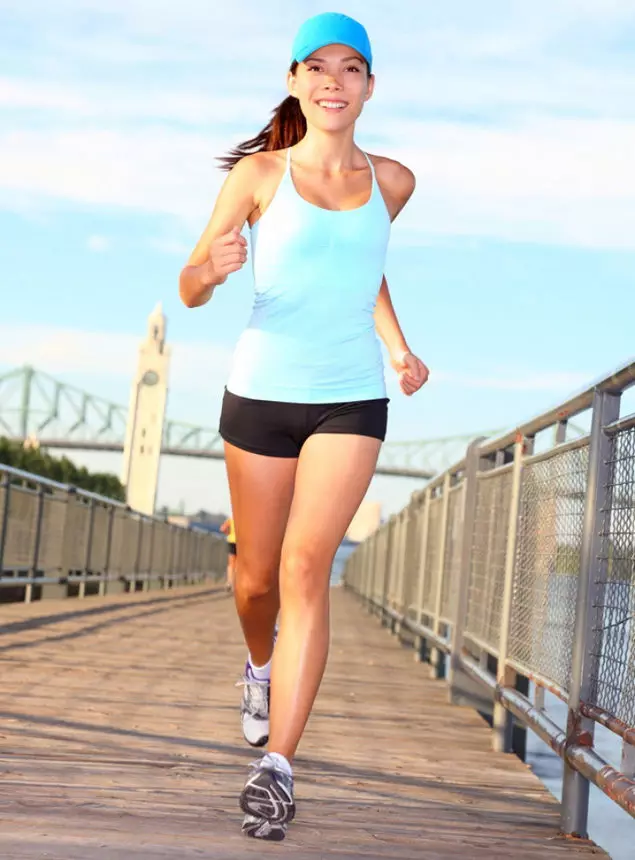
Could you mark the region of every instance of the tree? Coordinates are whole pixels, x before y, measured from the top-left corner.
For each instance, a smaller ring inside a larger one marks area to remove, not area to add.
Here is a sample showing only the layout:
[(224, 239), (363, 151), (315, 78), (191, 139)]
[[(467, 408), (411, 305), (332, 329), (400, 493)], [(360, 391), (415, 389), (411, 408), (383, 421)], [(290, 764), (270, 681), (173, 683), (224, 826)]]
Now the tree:
[(119, 501), (125, 501), (125, 488), (115, 475), (106, 473), (91, 473), (84, 467), (78, 467), (66, 457), (55, 457), (37, 447), (25, 448), (22, 444), (0, 436), (0, 466), (4, 464), (60, 483), (74, 486)]

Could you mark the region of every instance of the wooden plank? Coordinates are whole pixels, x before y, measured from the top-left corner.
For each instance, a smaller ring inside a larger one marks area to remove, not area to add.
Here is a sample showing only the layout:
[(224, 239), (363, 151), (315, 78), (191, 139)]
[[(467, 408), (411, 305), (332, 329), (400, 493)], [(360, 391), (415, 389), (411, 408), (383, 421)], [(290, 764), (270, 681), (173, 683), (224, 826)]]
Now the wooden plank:
[(531, 771), (515, 757), (491, 752), (489, 728), (474, 711), (448, 705), (445, 685), (427, 678), (427, 673), (340, 588), (333, 591), (333, 641), (328, 671), (295, 764), (298, 815), (282, 847), (242, 838), (237, 797), (254, 752), (243, 743), (238, 721), (239, 690), (234, 686), (246, 657), (232, 603), (223, 593), (204, 586), (169, 592), (1, 607), (0, 658), (4, 692), (0, 720), (0, 856), (18, 860), (49, 858), (56, 860), (142, 860), (261, 857), (270, 852), (289, 851), (295, 858), (391, 858), (395, 860), (450, 858), (524, 858), (608, 856), (594, 845), (575, 843), (557, 836), (558, 806)]

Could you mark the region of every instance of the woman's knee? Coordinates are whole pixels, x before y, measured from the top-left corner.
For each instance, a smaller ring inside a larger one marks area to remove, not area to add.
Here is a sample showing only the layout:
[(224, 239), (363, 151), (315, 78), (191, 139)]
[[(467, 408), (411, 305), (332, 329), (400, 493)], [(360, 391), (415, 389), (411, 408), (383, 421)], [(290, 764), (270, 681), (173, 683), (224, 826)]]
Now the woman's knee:
[(266, 565), (261, 562), (256, 562), (241, 556), (240, 562), (236, 564), (235, 571), (236, 589), (240, 591), (242, 598), (254, 600), (267, 597), (278, 588), (278, 564), (272, 564)]
[(305, 548), (296, 548), (283, 551), (280, 568), (280, 585), (282, 598), (293, 599), (303, 602), (312, 603), (321, 598), (328, 592), (331, 563), (322, 556)]

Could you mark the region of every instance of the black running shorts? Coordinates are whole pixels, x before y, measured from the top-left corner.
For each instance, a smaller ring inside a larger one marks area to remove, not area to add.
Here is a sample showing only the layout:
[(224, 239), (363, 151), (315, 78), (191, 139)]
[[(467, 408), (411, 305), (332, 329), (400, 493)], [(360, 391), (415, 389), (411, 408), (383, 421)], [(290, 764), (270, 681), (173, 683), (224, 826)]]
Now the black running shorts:
[(304, 443), (311, 435), (321, 433), (360, 435), (385, 440), (388, 398), (328, 404), (308, 404), (261, 400), (242, 397), (225, 390), (222, 407), (219, 432), (223, 439), (234, 446), (253, 453), (274, 457), (297, 458)]

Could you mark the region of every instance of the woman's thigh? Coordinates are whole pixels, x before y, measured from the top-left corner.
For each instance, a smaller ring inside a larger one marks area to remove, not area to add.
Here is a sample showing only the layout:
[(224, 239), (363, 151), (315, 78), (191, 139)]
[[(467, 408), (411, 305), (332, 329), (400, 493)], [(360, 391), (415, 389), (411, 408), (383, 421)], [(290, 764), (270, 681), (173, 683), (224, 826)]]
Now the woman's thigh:
[(265, 456), (245, 451), (225, 442), (225, 456), (237, 545), (240, 549), (240, 562), (237, 566), (238, 574), (268, 575), (277, 578), (282, 544), (294, 490), (297, 459)]
[(323, 571), (323, 575), (329, 572), (332, 559), (365, 495), (375, 470), (381, 444), (380, 440), (373, 437), (333, 433), (311, 435), (301, 450), (295, 478), (295, 487), (283, 545), (283, 569), (288, 568), (290, 575)]

